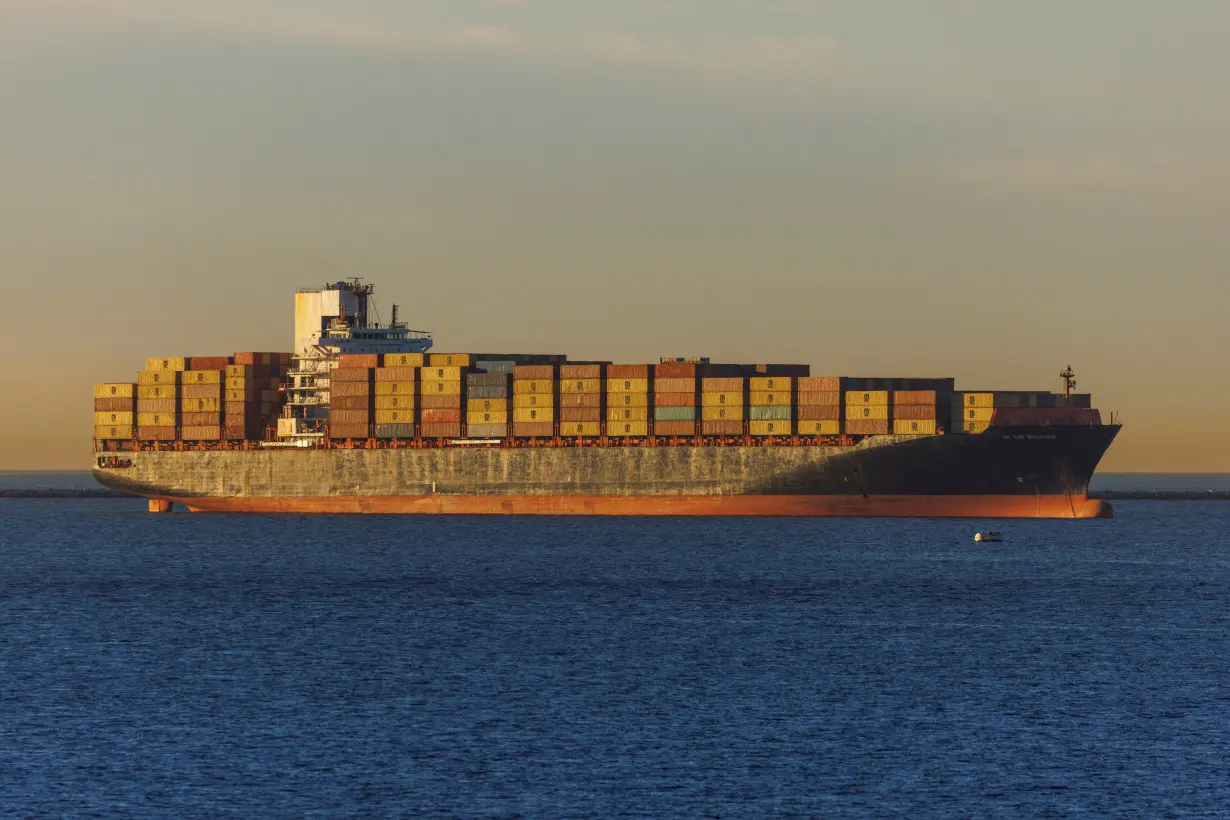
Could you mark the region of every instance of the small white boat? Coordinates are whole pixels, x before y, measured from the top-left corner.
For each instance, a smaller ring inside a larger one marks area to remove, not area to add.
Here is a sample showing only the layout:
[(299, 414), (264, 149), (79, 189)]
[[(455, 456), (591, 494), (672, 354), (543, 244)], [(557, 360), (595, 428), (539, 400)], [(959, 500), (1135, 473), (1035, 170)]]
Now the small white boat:
[(983, 531), (975, 534), (974, 539), (975, 542), (1001, 542), (1002, 538), (1001, 533), (994, 531)]

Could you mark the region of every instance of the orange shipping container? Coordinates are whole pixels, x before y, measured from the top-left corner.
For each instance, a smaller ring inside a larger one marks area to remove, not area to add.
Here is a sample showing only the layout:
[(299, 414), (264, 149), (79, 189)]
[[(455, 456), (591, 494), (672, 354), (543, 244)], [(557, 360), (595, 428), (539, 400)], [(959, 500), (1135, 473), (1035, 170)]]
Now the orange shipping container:
[(368, 423), (346, 424), (342, 424), (330, 422), (329, 427), (329, 436), (334, 439), (366, 439), (369, 435), (370, 427)]
[(799, 406), (810, 405), (840, 405), (842, 402), (842, 396), (840, 392), (834, 392), (830, 391), (818, 392), (810, 391), (808, 392), (799, 392), (797, 396), (797, 403)]
[(334, 381), (330, 387), (331, 396), (366, 396), (372, 394), (371, 386), (367, 381), (357, 382), (338, 382)]
[(151, 413), (172, 414), (176, 412), (178, 408), (178, 402), (174, 399), (139, 399), (136, 403), (136, 410), (140, 413)]
[(461, 413), (460, 409), (423, 409), (421, 412), (421, 420), (424, 425), (448, 423), (460, 423), (461, 419)]
[(230, 358), (226, 356), (216, 356), (212, 357), (191, 357), (188, 361), (189, 369), (194, 371), (201, 370), (224, 370), (231, 362)]
[(174, 441), (176, 438), (177, 428), (173, 426), (146, 426), (137, 428), (136, 438), (143, 441)]
[(375, 382), (416, 382), (416, 368), (407, 366), (397, 366), (393, 367), (382, 367), (375, 370)]
[(331, 424), (349, 425), (350, 424), (367, 424), (371, 419), (369, 411), (365, 409), (361, 410), (344, 410), (331, 408), (329, 418)]
[(184, 428), (204, 426), (219, 425), (223, 417), (221, 413), (217, 412), (184, 412), (181, 417), (181, 422)]
[(560, 410), (560, 418), (561, 422), (602, 422), (602, 411), (598, 408), (593, 408), (564, 408)]
[(513, 427), (513, 436), (518, 437), (554, 437), (554, 424), (551, 422), (514, 422)]
[(515, 365), (513, 372), (513, 376), (515, 380), (544, 380), (549, 382), (555, 379), (556, 373), (554, 366), (550, 365)]
[(654, 397), (654, 403), (656, 407), (693, 407), (697, 405), (697, 397), (695, 393), (678, 393), (671, 392), (667, 393), (656, 393)]
[(937, 395), (935, 390), (919, 390), (917, 391), (894, 391), (892, 395), (892, 400), (894, 405), (930, 405), (934, 406), (937, 402)]
[(538, 394), (549, 395), (554, 394), (555, 382), (547, 379), (515, 379), (513, 382), (513, 391), (514, 395), (521, 394)]
[(343, 382), (361, 382), (370, 381), (374, 372), (373, 369), (357, 367), (340, 367), (330, 371), (330, 379), (332, 383)]
[(96, 398), (94, 401), (94, 409), (97, 413), (99, 411), (116, 412), (135, 412), (136, 400), (132, 398)]
[(223, 386), (220, 384), (192, 384), (181, 387), (182, 398), (185, 400), (204, 399), (220, 399), (223, 394)]
[(933, 420), (937, 418), (937, 408), (934, 404), (930, 405), (922, 404), (909, 404), (905, 405), (898, 405), (893, 408), (893, 419), (901, 421), (928, 420)]
[(799, 377), (797, 381), (797, 390), (799, 393), (810, 392), (840, 393), (841, 389), (841, 381), (840, 377), (823, 377), (809, 376), (807, 377)]
[(343, 354), (339, 356), (338, 364), (339, 369), (350, 369), (354, 368), (373, 369), (379, 366), (379, 354)]
[(685, 378), (694, 379), (696, 375), (696, 364), (692, 363), (667, 363), (655, 365), (654, 374), (656, 379), (667, 378)]
[(654, 383), (654, 389), (656, 393), (696, 393), (696, 380), (688, 378), (665, 378), (657, 377)]
[(618, 379), (647, 379), (649, 375), (649, 365), (628, 365), (612, 364), (607, 366), (607, 377), (608, 382)]
[(852, 435), (884, 435), (888, 433), (889, 425), (887, 419), (847, 419), (845, 423), (845, 433)]
[(797, 418), (801, 421), (838, 421), (841, 417), (841, 408), (837, 405), (799, 405), (797, 408)]
[(742, 394), (744, 387), (744, 383), (742, 378), (703, 378), (701, 384), (701, 388), (704, 393), (735, 393)]
[(668, 436), (692, 436), (696, 434), (696, 423), (692, 421), (656, 421), (654, 425), (654, 431), (655, 435)]
[(458, 409), (462, 407), (462, 396), (459, 394), (446, 394), (444, 395), (427, 395), (419, 398), (419, 407), (426, 409)]
[(459, 438), (461, 435), (461, 427), (460, 423), (433, 423), (420, 425), (421, 435), (424, 438)]
[(559, 398), (559, 403), (560, 407), (584, 408), (600, 408), (602, 399), (601, 394), (595, 393), (573, 393), (569, 394), (562, 394)]
[(571, 380), (602, 379), (602, 365), (596, 364), (566, 364), (560, 366), (559, 375), (560, 380)]
[(215, 441), (221, 439), (221, 425), (213, 424), (215, 425), (205, 425), (183, 426), (181, 436), (184, 441)]
[(702, 434), (708, 436), (739, 436), (743, 434), (743, 422), (738, 420), (734, 421), (726, 420), (706, 420), (702, 422)]

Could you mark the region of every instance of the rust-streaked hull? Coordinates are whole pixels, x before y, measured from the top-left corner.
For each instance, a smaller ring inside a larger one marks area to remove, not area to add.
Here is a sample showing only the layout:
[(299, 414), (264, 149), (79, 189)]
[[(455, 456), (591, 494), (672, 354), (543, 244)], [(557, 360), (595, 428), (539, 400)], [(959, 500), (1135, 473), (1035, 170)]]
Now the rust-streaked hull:
[(887, 517), (1022, 518), (1108, 518), (1112, 513), (1109, 503), (1081, 496), (998, 497), (994, 496), (810, 496), (800, 495), (778, 496), (470, 496), (434, 495), (366, 497), (344, 496), (304, 497), (180, 498), (160, 497), (163, 501), (182, 504), (194, 512), (370, 514), (670, 516)]

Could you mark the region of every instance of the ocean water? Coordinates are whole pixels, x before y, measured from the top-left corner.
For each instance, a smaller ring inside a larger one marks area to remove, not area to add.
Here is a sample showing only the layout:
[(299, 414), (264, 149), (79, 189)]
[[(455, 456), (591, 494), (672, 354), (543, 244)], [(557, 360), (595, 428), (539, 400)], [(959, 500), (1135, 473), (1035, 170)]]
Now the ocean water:
[(1084, 812), (1124, 817), (1225, 816), (1230, 793), (1230, 502), (1123, 502), (1112, 521), (999, 521), (1005, 543), (979, 546), (970, 539), (982, 522), (900, 520), (665, 520), (151, 515), (129, 500), (0, 500), (0, 817), (110, 817), (1066, 817)]

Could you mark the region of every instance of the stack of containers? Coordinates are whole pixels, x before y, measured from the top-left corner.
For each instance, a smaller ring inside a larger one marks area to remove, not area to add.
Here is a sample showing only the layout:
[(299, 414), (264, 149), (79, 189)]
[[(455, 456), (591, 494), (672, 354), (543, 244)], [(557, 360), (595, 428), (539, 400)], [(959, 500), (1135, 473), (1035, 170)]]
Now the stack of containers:
[(654, 369), (653, 430), (655, 436), (691, 436), (696, 434), (697, 409), (698, 401), (697, 364), (684, 362), (659, 363)]
[(513, 372), (513, 435), (517, 437), (553, 437), (555, 433), (556, 403), (557, 394), (556, 366), (549, 364), (533, 365), (516, 365)]
[(749, 433), (754, 436), (776, 436), (791, 435), (793, 431), (793, 395), (794, 379), (789, 376), (763, 376), (749, 378)]
[(146, 369), (138, 374), (137, 385), (137, 439), (149, 441), (172, 441), (176, 439), (179, 425), (178, 403), (181, 373), (186, 367), (186, 361), (184, 357), (147, 358)]
[(291, 359), (291, 354), (270, 352), (236, 352), (232, 358), (232, 363), (226, 367), (226, 380), (223, 405), (224, 415), (223, 438), (230, 440), (247, 440), (263, 438), (267, 427), (275, 425), (280, 406), (279, 385)]
[[(469, 357), (465, 354), (431, 354), (428, 366), (422, 368), (420, 374), (420, 433), (423, 438), (461, 438), (463, 394), (463, 383), (469, 364)], [(459, 361), (465, 364), (444, 364)]]
[(842, 384), (840, 377), (816, 377), (808, 376), (797, 379), (797, 396), (796, 400), (797, 430), (800, 435), (815, 436), (838, 436), (841, 431)]
[(180, 399), (181, 427), (181, 438), (186, 441), (218, 441), (223, 436), (223, 390), (229, 361), (227, 357), (193, 357), (189, 363), (189, 368), (182, 373)]
[(964, 432), (976, 434), (983, 433), (989, 428), (995, 412), (995, 394), (991, 392), (962, 392), (954, 393), (952, 401), (954, 429), (959, 429)]
[(129, 440), (133, 438), (135, 430), (137, 385), (130, 383), (101, 383), (94, 386), (94, 438), (101, 440)]
[(382, 357), (384, 366), (374, 369), (374, 409), (375, 437), (379, 439), (408, 439), (415, 437), (416, 377), (418, 367), (414, 364), (389, 364), (393, 362), (418, 360), (418, 364), (422, 363), (422, 354), (387, 354)]
[(739, 436), (743, 434), (743, 426), (746, 415), (745, 410), (745, 380), (740, 376), (708, 376), (701, 379), (701, 398), (702, 434), (708, 436)]
[(886, 389), (877, 390), (864, 388), (847, 390), (845, 394), (845, 433), (852, 435), (883, 435), (889, 433), (889, 404), (890, 390)]
[(466, 400), (467, 412), (467, 438), (508, 438), (509, 407), (512, 394), (512, 372), (515, 365), (513, 361), (499, 361), (477, 360), (474, 365), (480, 371), (467, 374)]
[(559, 378), (560, 430), (562, 436), (595, 437), (601, 435), (602, 415), (603, 364), (565, 364), (560, 366)]
[(938, 395), (936, 390), (894, 390), (892, 394), (892, 407), (893, 433), (899, 435), (933, 435), (937, 433), (938, 421)]
[[(338, 366), (330, 372), (329, 436), (333, 439), (367, 439), (372, 433), (374, 398), (374, 378), (379, 360), (378, 354), (347, 354), (339, 357)], [(413, 397), (413, 383), (411, 379), (411, 397)]]
[(612, 364), (607, 366), (605, 388), (606, 420), (607, 435), (615, 437), (644, 437), (648, 435), (649, 406), (649, 365), (624, 365)]

